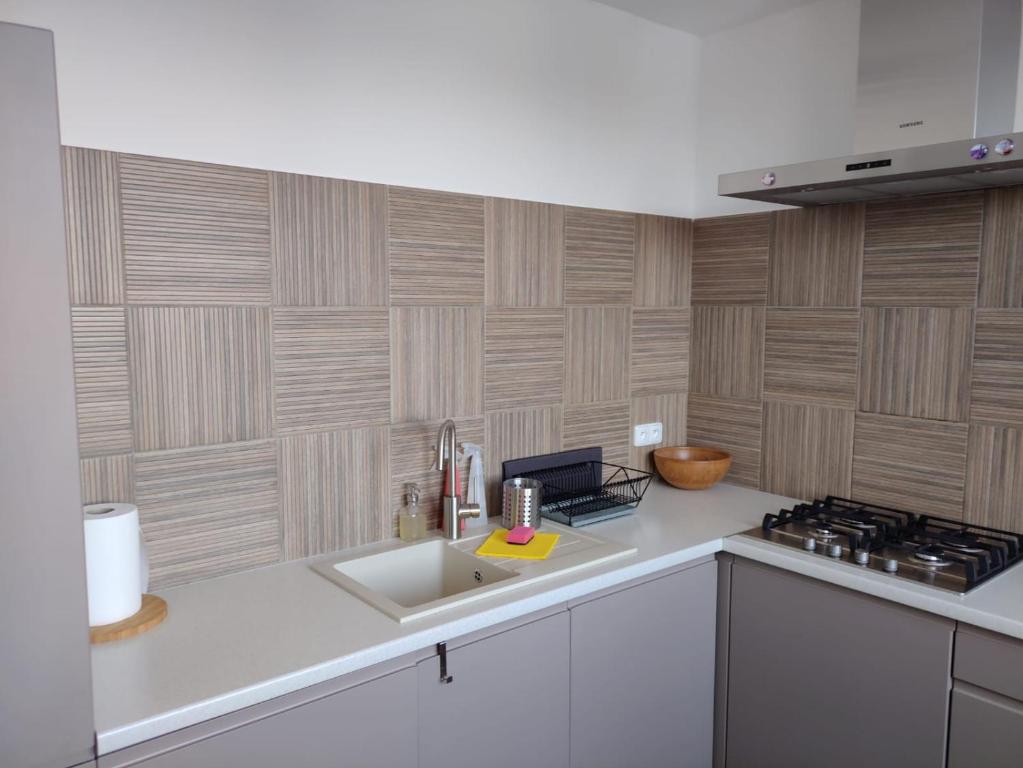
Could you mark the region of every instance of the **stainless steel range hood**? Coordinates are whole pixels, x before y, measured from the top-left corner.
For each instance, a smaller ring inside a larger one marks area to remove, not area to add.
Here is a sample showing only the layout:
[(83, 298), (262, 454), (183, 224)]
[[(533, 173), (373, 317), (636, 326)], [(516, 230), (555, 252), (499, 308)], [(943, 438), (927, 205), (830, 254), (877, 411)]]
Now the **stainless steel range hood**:
[(909, 195), (1023, 184), (1023, 133), (1014, 133), (1021, 30), (1021, 0), (861, 0), (860, 51), (853, 155), (720, 175), (719, 195), (801, 206), (868, 200)]

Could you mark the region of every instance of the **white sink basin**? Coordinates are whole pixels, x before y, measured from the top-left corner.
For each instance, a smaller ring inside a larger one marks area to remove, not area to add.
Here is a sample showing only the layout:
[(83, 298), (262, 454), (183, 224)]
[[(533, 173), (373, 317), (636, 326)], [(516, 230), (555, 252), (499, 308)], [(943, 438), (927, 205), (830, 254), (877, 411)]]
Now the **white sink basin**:
[(371, 554), (354, 553), (343, 559), (315, 564), (314, 569), (355, 596), (400, 622), (417, 619), (559, 575), (634, 553), (636, 549), (609, 542), (571, 528), (545, 522), (543, 531), (562, 534), (549, 558), (540, 561), (511, 558), (482, 558), (473, 554), (491, 531), (453, 543), (439, 537), (412, 544), (399, 544), (375, 545)]

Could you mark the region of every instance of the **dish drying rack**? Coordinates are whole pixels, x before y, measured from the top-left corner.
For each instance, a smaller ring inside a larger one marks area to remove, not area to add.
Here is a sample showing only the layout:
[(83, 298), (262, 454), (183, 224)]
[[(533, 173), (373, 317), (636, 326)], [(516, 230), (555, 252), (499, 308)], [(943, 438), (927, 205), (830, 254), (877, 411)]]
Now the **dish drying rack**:
[(652, 473), (602, 461), (602, 450), (598, 448), (569, 451), (513, 462), (505, 462), (504, 477), (525, 477), (537, 480), (543, 484), (541, 516), (569, 526), (581, 526), (628, 514), (638, 505), (653, 477)]

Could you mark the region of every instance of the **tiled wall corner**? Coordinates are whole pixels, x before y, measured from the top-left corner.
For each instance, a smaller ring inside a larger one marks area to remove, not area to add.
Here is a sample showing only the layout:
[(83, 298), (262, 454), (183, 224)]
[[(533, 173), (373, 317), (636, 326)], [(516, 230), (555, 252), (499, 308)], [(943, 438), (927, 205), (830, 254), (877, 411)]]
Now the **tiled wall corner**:
[[(1023, 531), (1023, 486), (1017, 432), (1023, 425), (1023, 313), (1022, 187), (715, 218), (694, 222), (692, 350), (687, 436), (692, 444), (717, 445), (734, 453), (730, 480), (797, 497), (846, 493), (876, 503)], [(756, 308), (765, 303), (762, 394), (756, 388), (756, 356), (761, 350), (736, 307)], [(766, 297), (760, 301), (758, 259), (763, 251)]]

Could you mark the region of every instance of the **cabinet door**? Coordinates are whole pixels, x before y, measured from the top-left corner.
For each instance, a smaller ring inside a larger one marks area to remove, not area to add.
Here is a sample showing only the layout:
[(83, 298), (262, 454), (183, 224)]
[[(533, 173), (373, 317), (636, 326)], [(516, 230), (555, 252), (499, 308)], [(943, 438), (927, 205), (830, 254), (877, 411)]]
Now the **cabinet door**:
[(1023, 703), (975, 688), (957, 685), (952, 695), (952, 705), (949, 744), (948, 768), (1018, 768), (1023, 760)]
[(409, 668), (154, 757), (137, 764), (142, 768), (280, 768), (287, 766), (298, 768), (410, 768), (416, 767), (416, 670)]
[(571, 754), (573, 768), (666, 768), (670, 766), (709, 767), (712, 754), (717, 565), (711, 561), (571, 608), (572, 649)]
[(726, 760), (729, 768), (794, 768), (798, 766), (931, 768), (944, 765), (948, 714), (953, 622), (770, 567), (736, 560), (731, 577)]
[(419, 768), (523, 768), (567, 768), (569, 761), (569, 613), (563, 612), (448, 651), (447, 670), (452, 682), (441, 682), (439, 656), (419, 663)]

